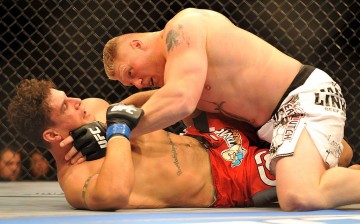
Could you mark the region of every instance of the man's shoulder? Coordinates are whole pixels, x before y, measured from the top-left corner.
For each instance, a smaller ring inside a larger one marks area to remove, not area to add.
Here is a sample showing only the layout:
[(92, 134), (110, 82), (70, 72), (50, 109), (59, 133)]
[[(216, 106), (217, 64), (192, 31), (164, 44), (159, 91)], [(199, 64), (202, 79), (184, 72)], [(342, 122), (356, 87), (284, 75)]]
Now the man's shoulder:
[[(186, 20), (194, 16), (204, 15), (203, 14), (202, 12), (204, 11), (203, 9), (191, 8), (187, 8), (178, 12), (169, 22), (172, 23), (177, 21), (181, 21)], [(193, 21), (193, 18), (192, 19)]]
[(103, 122), (107, 121), (106, 120), (105, 115), (106, 115), (106, 111), (109, 106), (109, 103), (102, 99), (98, 98), (87, 98), (82, 101), (83, 106), (84, 106), (86, 111), (94, 115), (97, 120)]
[(178, 14), (185, 14), (198, 13), (202, 11), (203, 11), (203, 9), (191, 8), (185, 8), (178, 12)]
[(97, 104), (100, 103), (105, 105), (105, 104), (109, 105), (108, 102), (100, 98), (85, 98), (87, 99), (83, 99), (82, 102), (87, 105)]
[(83, 100), (82, 99), (82, 103), (87, 109), (92, 111), (95, 110), (95, 111), (107, 108), (109, 105), (110, 104), (106, 101), (102, 99), (98, 98), (87, 98)]
[(180, 11), (172, 18), (168, 21), (164, 28), (164, 32), (166, 36), (168, 32), (173, 31), (179, 32), (179, 31), (183, 32), (187, 32), (187, 35), (196, 35), (197, 32), (200, 32), (200, 28), (205, 26), (204, 25), (204, 20), (206, 13), (201, 9), (191, 8), (187, 8)]

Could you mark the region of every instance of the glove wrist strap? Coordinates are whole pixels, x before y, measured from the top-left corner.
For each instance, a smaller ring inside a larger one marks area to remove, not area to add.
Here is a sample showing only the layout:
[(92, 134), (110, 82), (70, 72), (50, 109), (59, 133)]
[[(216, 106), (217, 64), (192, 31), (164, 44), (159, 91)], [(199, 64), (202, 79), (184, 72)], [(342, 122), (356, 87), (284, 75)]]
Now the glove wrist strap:
[(112, 136), (116, 136), (120, 135), (126, 137), (128, 140), (130, 137), (130, 129), (126, 124), (122, 123), (117, 123), (110, 125), (107, 129), (106, 136), (106, 140), (109, 141), (109, 140)]

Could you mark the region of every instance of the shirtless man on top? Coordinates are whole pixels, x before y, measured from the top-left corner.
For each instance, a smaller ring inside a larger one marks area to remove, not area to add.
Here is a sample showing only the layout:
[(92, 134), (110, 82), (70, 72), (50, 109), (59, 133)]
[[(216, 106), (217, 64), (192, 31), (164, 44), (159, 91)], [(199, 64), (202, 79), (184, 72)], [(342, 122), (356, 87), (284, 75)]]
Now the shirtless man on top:
[[(262, 39), (236, 26), (222, 14), (210, 10), (189, 8), (179, 12), (166, 24), (163, 30), (154, 32), (125, 34), (111, 39), (104, 48), (104, 65), (107, 76), (111, 79), (120, 81), (124, 85), (129, 86), (133, 85), (140, 89), (151, 87), (161, 87), (142, 107), (144, 114), (138, 125), (132, 132), (133, 137), (167, 127), (187, 117), (197, 108), (207, 112), (220, 113), (236, 119), (248, 122), (259, 129), (258, 134), (260, 138), (271, 143), (271, 172), (276, 175), (278, 196), (281, 208), (286, 211), (324, 209), (332, 208), (342, 205), (360, 202), (360, 171), (356, 171), (337, 167), (339, 157), (343, 149), (342, 142), (346, 117), (346, 104), (338, 84), (325, 72), (309, 65), (304, 65), (299, 61), (283, 53)], [(63, 141), (65, 145), (72, 140)]]

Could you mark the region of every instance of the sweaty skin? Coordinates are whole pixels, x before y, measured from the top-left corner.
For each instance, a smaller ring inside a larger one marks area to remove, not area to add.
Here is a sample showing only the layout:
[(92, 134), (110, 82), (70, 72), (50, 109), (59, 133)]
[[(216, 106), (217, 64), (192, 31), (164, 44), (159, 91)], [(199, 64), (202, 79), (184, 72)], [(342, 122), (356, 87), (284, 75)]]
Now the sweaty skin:
[[(152, 87), (156, 86), (161, 87), (142, 107), (145, 114), (138, 125), (132, 132), (133, 137), (167, 127), (187, 117), (197, 109), (205, 111), (218, 113), (250, 123), (255, 127), (262, 127), (270, 118), (272, 113), (299, 71), (302, 65), (299, 61), (283, 53), (260, 38), (236, 26), (224, 16), (214, 11), (199, 9), (185, 9), (178, 13), (166, 24), (164, 29), (157, 32), (147, 33), (135, 33), (123, 35), (113, 39), (117, 44), (113, 66), (107, 66), (106, 60), (104, 60), (105, 70), (109, 78), (117, 80), (126, 85), (134, 85), (138, 88)], [(313, 140), (316, 135), (310, 134), (305, 127), (301, 132), (294, 148), (293, 156), (285, 156), (273, 161), (277, 182), (277, 192), (280, 205), (283, 210), (288, 211), (310, 210), (335, 208), (337, 206), (360, 202), (360, 182), (359, 173), (352, 169), (336, 167), (330, 169), (324, 164), (324, 160)], [(343, 135), (343, 116), (339, 116), (339, 126), (333, 131)], [(336, 122), (336, 119), (326, 118), (321, 123)], [(104, 49), (104, 59), (111, 57), (106, 57), (106, 46), (116, 46), (107, 44)], [(336, 145), (340, 144), (339, 140), (335, 140)], [(352, 180), (350, 184), (347, 180)]]
[[(113, 79), (117, 79), (125, 85), (134, 85), (139, 88), (144, 88), (152, 85), (161, 87), (142, 108), (146, 114), (132, 133), (134, 137), (139, 135), (167, 127), (188, 116), (197, 108), (203, 111), (221, 113), (230, 117), (245, 121), (257, 127), (263, 125), (270, 117), (277, 104), (301, 67), (301, 63), (281, 52), (260, 38), (236, 26), (224, 16), (214, 11), (189, 8), (182, 11), (173, 17), (166, 25), (164, 29), (158, 32), (141, 34), (135, 41), (136, 37), (125, 38), (125, 42), (130, 44), (123, 44), (120, 37), (117, 42), (119, 48), (114, 63), (115, 71)], [(131, 43), (136, 47), (130, 48)]]
[[(142, 107), (145, 114), (132, 132), (133, 137), (165, 128), (187, 117), (194, 112), (196, 108), (206, 112), (221, 113), (232, 118), (249, 123), (256, 127), (263, 125), (269, 118), (281, 98), (301, 67), (301, 63), (281, 52), (260, 38), (234, 25), (231, 21), (221, 14), (213, 11), (189, 8), (178, 13), (167, 23), (164, 29), (157, 32), (131, 34), (131, 36), (119, 37), (116, 41), (118, 45), (114, 62), (114, 76), (109, 78), (120, 81), (123, 85), (134, 85), (138, 88), (161, 87)], [(82, 155), (73, 156), (76, 150), (72, 149), (67, 158), (74, 162), (79, 159)], [(66, 145), (72, 143), (72, 138), (67, 138), (62, 143)]]
[[(104, 158), (93, 161), (87, 161), (80, 164), (72, 165), (64, 159), (65, 150), (58, 146), (52, 149), (57, 165), (59, 182), (69, 203), (76, 208), (86, 208), (82, 198), (82, 192), (86, 179), (94, 174), (100, 174), (93, 176), (89, 182), (86, 192), (87, 205), (91, 209), (101, 210), (105, 209), (138, 208), (189, 207), (208, 207), (213, 201), (214, 188), (212, 182), (208, 153), (200, 145), (197, 140), (189, 137), (172, 134), (161, 130), (156, 132), (132, 139), (131, 150), (124, 145), (115, 145), (112, 139), (108, 145), (107, 152), (108, 160), (105, 168)], [(100, 99), (84, 99), (81, 104), (86, 110), (87, 117), (105, 122), (105, 114), (108, 104)], [(106, 195), (107, 201), (105, 202), (96, 198), (96, 191)], [(130, 157), (114, 155), (108, 153), (128, 151)], [(121, 197), (121, 190), (126, 188), (129, 193), (127, 200)], [(130, 169), (125, 166), (126, 161), (132, 161)], [(110, 184), (100, 183), (106, 179)], [(92, 119), (85, 119), (84, 122), (88, 122)], [(101, 173), (102, 169), (109, 173)]]

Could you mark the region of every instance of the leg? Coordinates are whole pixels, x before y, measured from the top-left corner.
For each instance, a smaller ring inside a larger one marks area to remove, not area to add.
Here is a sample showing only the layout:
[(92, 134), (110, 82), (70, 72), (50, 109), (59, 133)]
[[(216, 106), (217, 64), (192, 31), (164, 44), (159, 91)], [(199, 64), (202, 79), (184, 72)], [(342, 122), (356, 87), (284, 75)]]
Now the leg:
[(287, 211), (300, 210), (304, 210), (327, 209), (360, 202), (360, 170), (338, 167), (332, 168), (327, 170), (321, 156), (305, 128), (301, 134), (293, 156), (281, 158), (277, 162), (276, 167), (277, 191), (279, 202), (282, 209)]
[(339, 162), (339, 166), (347, 167), (350, 164), (353, 157), (353, 151), (351, 146), (343, 139), (342, 142), (343, 147), (343, 151), (341, 155), (340, 154)]

